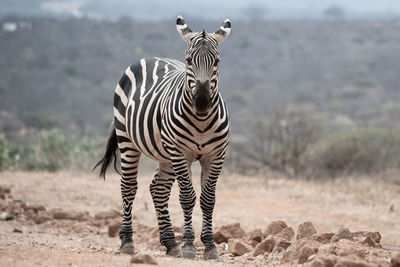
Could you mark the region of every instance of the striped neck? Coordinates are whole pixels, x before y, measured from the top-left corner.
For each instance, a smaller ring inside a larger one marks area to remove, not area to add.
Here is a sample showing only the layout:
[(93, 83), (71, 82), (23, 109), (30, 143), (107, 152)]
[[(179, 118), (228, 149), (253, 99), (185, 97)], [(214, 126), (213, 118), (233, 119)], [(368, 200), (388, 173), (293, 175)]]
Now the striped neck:
[(207, 114), (201, 115), (196, 114), (195, 110), (193, 106), (193, 95), (188, 88), (185, 88), (185, 89), (182, 96), (181, 103), (181, 111), (182, 109), (184, 115), (191, 121), (196, 124), (198, 123), (200, 125), (210, 120), (215, 117), (215, 116), (218, 112), (219, 102), (220, 97), (219, 93), (218, 88), (215, 88), (212, 93), (211, 98), (211, 105)]

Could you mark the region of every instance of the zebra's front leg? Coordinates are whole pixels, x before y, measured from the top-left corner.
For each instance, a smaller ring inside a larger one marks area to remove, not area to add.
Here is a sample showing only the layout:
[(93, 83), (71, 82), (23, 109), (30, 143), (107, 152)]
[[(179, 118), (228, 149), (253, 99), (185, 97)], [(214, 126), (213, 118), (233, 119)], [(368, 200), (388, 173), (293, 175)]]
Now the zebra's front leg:
[(158, 169), (150, 186), (150, 192), (152, 196), (153, 201), (156, 212), (159, 228), (159, 233), (160, 241), (161, 245), (165, 246), (167, 250), (166, 254), (172, 256), (180, 256), (180, 248), (176, 241), (173, 229), (171, 223), (170, 217), (168, 209), (168, 201), (170, 196), (171, 188), (174, 182), (175, 178), (175, 174), (170, 164), (166, 164), (160, 163)]
[(205, 250), (203, 256), (204, 260), (213, 259), (219, 259), (219, 253), (217, 248), (214, 242), (212, 222), (213, 212), (215, 204), (215, 195), (216, 185), (219, 175), (221, 171), (224, 159), (224, 154), (214, 159), (204, 159), (200, 161), (202, 169), (201, 178), (201, 189), (200, 204), (202, 211), (203, 215), (202, 220), (202, 225), (201, 240), (205, 246)]
[(121, 181), (121, 192), (123, 204), (123, 218), (119, 234), (121, 241), (121, 245), (120, 250), (122, 253), (133, 254), (134, 252), (134, 245), (132, 235), (133, 235), (132, 222), (132, 206), (134, 201), (138, 186), (137, 181), (137, 173), (140, 155), (139, 151), (129, 148), (122, 148), (121, 151), (121, 168), (122, 172)]
[(193, 209), (195, 205), (196, 197), (195, 192), (193, 188), (191, 176), (190, 165), (186, 158), (183, 156), (173, 158), (172, 164), (174, 169), (177, 176), (180, 191), (179, 196), (180, 203), (184, 213), (184, 228), (183, 239), (184, 243), (182, 247), (182, 252), (181, 254), (183, 258), (189, 258), (193, 259), (196, 255), (196, 249), (194, 245), (194, 240), (195, 238), (192, 226), (192, 217)]

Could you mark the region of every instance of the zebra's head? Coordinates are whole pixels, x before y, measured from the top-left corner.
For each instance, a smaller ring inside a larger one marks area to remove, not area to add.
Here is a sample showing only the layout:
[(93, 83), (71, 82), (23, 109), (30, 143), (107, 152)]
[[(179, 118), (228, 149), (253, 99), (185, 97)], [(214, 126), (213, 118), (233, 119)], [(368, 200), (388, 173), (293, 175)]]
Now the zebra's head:
[(218, 87), (218, 70), (220, 58), (219, 57), (218, 47), (229, 34), (231, 29), (231, 22), (227, 19), (225, 20), (219, 30), (213, 33), (207, 33), (203, 30), (202, 32), (193, 32), (186, 24), (184, 20), (181, 16), (178, 16), (176, 23), (177, 30), (188, 45), (188, 48), (186, 52), (186, 78), (185, 85), (187, 89), (192, 97), (192, 105), (197, 116), (206, 116), (208, 113), (213, 103), (213, 100), (217, 93)]

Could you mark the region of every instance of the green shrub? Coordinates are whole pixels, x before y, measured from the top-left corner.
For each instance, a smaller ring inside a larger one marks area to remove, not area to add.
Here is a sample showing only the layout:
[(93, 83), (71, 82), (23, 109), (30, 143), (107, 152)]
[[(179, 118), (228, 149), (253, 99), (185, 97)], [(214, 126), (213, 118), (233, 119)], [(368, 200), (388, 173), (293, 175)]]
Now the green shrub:
[(392, 168), (398, 168), (400, 160), (400, 137), (389, 130), (372, 128), (362, 128), (353, 131), (334, 134), (322, 140), (314, 147), (314, 152), (309, 164), (313, 165), (314, 171), (318, 172), (322, 171), (332, 175), (336, 175), (344, 173), (362, 173), (367, 174), (373, 172), (377, 172)]
[(53, 129), (45, 130), (31, 134), (26, 144), (13, 146), (1, 140), (0, 141), (0, 171), (11, 170), (40, 170), (55, 171), (63, 169), (86, 170), (91, 170), (91, 169), (104, 151), (105, 145), (102, 140), (101, 143), (98, 139), (86, 136), (72, 137), (67, 137), (60, 129), (54, 128)]
[(9, 154), (9, 149), (8, 145), (1, 140), (0, 141), (0, 171), (6, 170), (8, 169), (10, 165)]
[(57, 121), (52, 118), (44, 114), (40, 113), (35, 113), (26, 117), (25, 121), (27, 126), (34, 127), (34, 128), (39, 130), (43, 129), (47, 129), (47, 130), (55, 128), (57, 125)]
[(68, 167), (70, 163), (70, 159), (69, 156), (70, 152), (70, 148), (65, 136), (59, 129), (53, 128), (54, 129), (40, 131), (39, 133), (31, 137), (26, 147), (22, 150), (21, 159), (21, 168), (29, 170), (41, 170), (56, 171), (64, 167)]
[[(77, 138), (72, 138), (69, 140), (71, 149), (70, 152), (70, 168), (78, 170), (91, 170), (100, 157), (104, 152), (106, 145), (101, 141), (92, 137), (84, 136)], [(102, 138), (105, 140), (107, 138)]]

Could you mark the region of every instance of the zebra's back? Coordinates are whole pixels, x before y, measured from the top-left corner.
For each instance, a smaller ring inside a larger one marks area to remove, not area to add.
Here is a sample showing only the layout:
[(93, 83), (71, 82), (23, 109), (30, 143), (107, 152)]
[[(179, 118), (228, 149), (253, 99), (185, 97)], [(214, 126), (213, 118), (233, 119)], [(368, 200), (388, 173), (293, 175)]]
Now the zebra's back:
[(169, 162), (169, 157), (162, 144), (161, 139), (161, 119), (169, 98), (177, 90), (182, 90), (184, 83), (185, 72), (183, 63), (176, 60), (152, 57), (154, 58), (144, 58), (127, 68), (116, 87), (114, 99), (114, 111), (116, 132), (120, 140), (125, 140), (127, 146), (133, 146), (151, 158), (161, 162)]

